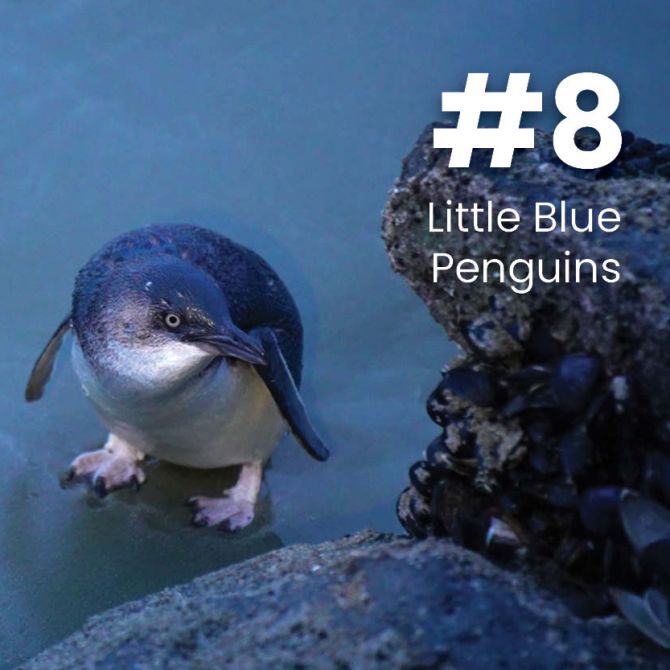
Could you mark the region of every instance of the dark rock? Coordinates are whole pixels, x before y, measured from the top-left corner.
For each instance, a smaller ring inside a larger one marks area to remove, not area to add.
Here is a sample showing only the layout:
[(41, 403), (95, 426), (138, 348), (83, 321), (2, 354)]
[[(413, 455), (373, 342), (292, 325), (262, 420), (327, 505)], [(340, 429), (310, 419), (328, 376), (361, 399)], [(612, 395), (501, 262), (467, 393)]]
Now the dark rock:
[[(423, 519), (424, 534), (445, 533), (464, 545), (491, 555), (489, 538), (496, 532), (508, 547), (518, 543), (510, 559), (528, 558), (536, 565), (552, 561), (572, 579), (600, 587), (604, 602), (611, 596), (631, 622), (657, 642), (670, 648), (670, 617), (662, 616), (670, 591), (670, 494), (670, 348), (666, 347), (670, 323), (670, 182), (665, 173), (670, 147), (626, 133), (619, 157), (601, 170), (575, 170), (563, 164), (554, 153), (548, 133), (536, 132), (536, 148), (517, 152), (510, 170), (489, 169), (485, 152), (476, 152), (469, 169), (448, 169), (449, 151), (432, 149), (432, 131), (437, 125), (428, 127), (406, 161), (384, 211), (383, 235), (394, 268), (403, 274), (453, 340), (461, 345), (465, 353), (443, 373), (446, 381), (460, 370), (485, 369), (488, 388), (496, 389), (495, 401), (485, 405), (463, 391), (457, 404), (437, 387), (441, 402), (433, 402), (428, 414), (443, 430), (443, 443), (450, 456), (419, 494), (431, 500), (432, 520)], [(620, 261), (620, 282), (584, 281), (542, 283), (537, 278), (531, 291), (520, 293), (495, 280), (462, 283), (451, 271), (432, 281), (432, 254), (445, 252), (458, 260), (500, 258), (503, 268), (519, 258), (548, 263), (564, 257), (590, 259), (598, 265), (611, 257)], [(431, 234), (428, 225), (429, 202), (439, 210), (448, 204), (492, 206), (494, 216), (505, 207), (519, 211), (522, 224), (515, 233), (474, 231), (472, 213), (464, 217), (465, 228)], [(589, 210), (616, 208), (624, 220), (616, 233), (563, 231), (549, 234), (534, 231), (535, 202), (565, 202), (582, 225)], [(465, 422), (475, 457), (466, 469), (453, 455), (453, 424)], [(598, 139), (583, 133), (576, 140), (583, 149), (593, 148)], [(405, 517), (402, 522), (410, 534), (414, 520)], [(450, 494), (456, 474), (458, 496)], [(431, 458), (445, 450), (431, 448)], [(453, 386), (475, 388), (473, 382)]]
[(565, 670), (572, 668), (619, 667), (642, 670), (666, 667), (667, 657), (641, 639), (632, 629), (615, 617), (580, 621), (535, 578), (502, 570), (480, 557), (444, 541), (417, 542), (365, 532), (338, 542), (285, 548), (111, 610), (90, 620), (81, 630), (23, 666), (26, 670), (62, 670), (81, 667), (90, 670), (225, 668), (333, 668), (447, 668), (475, 670), (498, 668)]
[[(383, 236), (393, 267), (405, 277), (452, 339), (478, 359), (502, 361), (507, 367), (530, 351), (547, 350), (546, 360), (556, 356), (561, 349), (598, 355), (604, 366), (604, 372), (628, 375), (645, 395), (659, 434), (666, 436), (665, 419), (670, 416), (670, 347), (666, 347), (670, 316), (670, 182), (662, 165), (667, 162), (668, 146), (625, 135), (628, 143), (610, 169), (610, 176), (603, 180), (596, 171), (573, 170), (556, 158), (549, 133), (536, 131), (536, 149), (516, 151), (511, 169), (492, 170), (485, 161), (473, 161), (469, 169), (448, 169), (449, 151), (432, 148), (432, 130), (446, 124), (434, 124), (427, 127), (403, 165), (402, 172), (391, 193), (383, 215)], [(449, 200), (466, 204), (493, 202), (494, 213), (505, 207), (515, 207), (525, 222), (534, 221), (534, 202), (567, 200), (582, 216), (587, 208), (614, 207), (622, 214), (622, 223), (618, 232), (586, 234), (536, 234), (530, 225), (521, 226), (517, 233), (428, 233), (428, 202), (434, 202), (437, 212)], [(613, 257), (621, 262), (622, 278), (618, 283), (595, 282), (544, 284), (536, 282), (534, 290), (521, 296), (495, 282), (460, 283), (452, 273), (444, 273), (436, 284), (429, 271), (433, 252), (448, 252), (457, 259), (496, 256), (508, 263), (515, 258), (556, 259), (567, 249), (576, 257), (600, 261)], [(614, 173), (642, 156), (661, 161), (650, 172), (633, 162), (635, 177)]]

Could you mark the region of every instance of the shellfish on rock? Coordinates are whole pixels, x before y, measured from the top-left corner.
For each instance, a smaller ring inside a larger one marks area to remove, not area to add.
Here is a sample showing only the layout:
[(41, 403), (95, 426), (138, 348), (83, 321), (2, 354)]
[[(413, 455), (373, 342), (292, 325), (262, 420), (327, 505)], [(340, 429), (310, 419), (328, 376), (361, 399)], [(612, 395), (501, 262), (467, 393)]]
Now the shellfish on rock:
[[(403, 274), (464, 354), (450, 365), (428, 400), (427, 411), (440, 431), (410, 471), (410, 482), (398, 500), (398, 515), (407, 532), (416, 537), (449, 536), (465, 546), (501, 560), (526, 560), (536, 564), (553, 565), (579, 585), (588, 585), (601, 603), (604, 597), (649, 638), (670, 650), (670, 350), (667, 346), (670, 317), (670, 275), (667, 271), (667, 250), (670, 244), (670, 147), (624, 133), (621, 152), (615, 161), (601, 170), (571, 170), (556, 157), (549, 135), (537, 130), (534, 149), (518, 151), (510, 170), (493, 171), (476, 151), (468, 171), (448, 168), (448, 151), (433, 149), (431, 125), (406, 160), (384, 212), (383, 235), (394, 268)], [(427, 236), (425, 223), (429, 202), (493, 202), (496, 210), (512, 205), (529, 219), (534, 201), (567, 201), (577, 209), (603, 204), (623, 212), (626, 225), (615, 234), (536, 236), (521, 228), (513, 240), (500, 234)], [(622, 279), (618, 284), (545, 284), (522, 296), (489, 284), (461, 284), (448, 277), (442, 282), (431, 282), (421, 262), (437, 251), (467, 257), (551, 257), (567, 248), (589, 259), (615, 255), (621, 261)], [(596, 140), (582, 134), (576, 141), (587, 151)]]
[(536, 363), (510, 372), (465, 357), (447, 370), (426, 404), (430, 416), (442, 431), (425, 450), (424, 457), (410, 468), (410, 484), (399, 497), (397, 511), (401, 523), (412, 537), (450, 536), (462, 545), (501, 560), (526, 559), (537, 562), (551, 559), (574, 579), (610, 594), (614, 604), (641, 630), (657, 642), (670, 648), (670, 511), (670, 446), (644, 437), (645, 416), (634, 395), (620, 394), (621, 376), (606, 376), (598, 356), (573, 352), (541, 365)]

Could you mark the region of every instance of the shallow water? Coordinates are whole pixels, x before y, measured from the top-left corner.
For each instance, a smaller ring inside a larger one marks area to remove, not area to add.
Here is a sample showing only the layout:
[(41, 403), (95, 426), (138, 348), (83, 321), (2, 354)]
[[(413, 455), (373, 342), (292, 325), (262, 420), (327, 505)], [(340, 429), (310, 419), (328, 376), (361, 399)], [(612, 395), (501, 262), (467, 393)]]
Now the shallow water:
[[(116, 604), (287, 543), (328, 539), (367, 526), (395, 532), (394, 499), (405, 484), (407, 467), (435, 432), (425, 415), (424, 400), (454, 350), (401, 279), (392, 275), (379, 238), (380, 211), (405, 154), (426, 122), (439, 117), (440, 90), (461, 87), (468, 71), (491, 71), (493, 84), (504, 84), (508, 71), (533, 71), (532, 87), (548, 93), (565, 74), (590, 68), (613, 76), (624, 93), (622, 111), (627, 125), (658, 140), (667, 140), (668, 86), (658, 82), (669, 57), (664, 3), (551, 3), (391, 3), (296, 2), (200, 3), (119, 2), (103, 4), (68, 0), (57, 4), (7, 3), (0, 6), (0, 229), (4, 327), (0, 332), (0, 464), (4, 485), (0, 491), (0, 667), (10, 666), (80, 626), (87, 616)], [(67, 310), (74, 272), (103, 241), (125, 230), (158, 220), (192, 222), (224, 232), (262, 253), (284, 277), (302, 309), (307, 339), (304, 396), (335, 454), (327, 464), (314, 463), (288, 438), (274, 456), (258, 524), (238, 537), (189, 527), (184, 500), (194, 493), (214, 493), (224, 485), (227, 473), (198, 473), (163, 465), (153, 468), (140, 494), (122, 492), (100, 502), (78, 489), (61, 491), (57, 476), (77, 453), (97, 445), (105, 435), (81, 393), (65, 355), (43, 401), (27, 407), (21, 395), (35, 355)]]

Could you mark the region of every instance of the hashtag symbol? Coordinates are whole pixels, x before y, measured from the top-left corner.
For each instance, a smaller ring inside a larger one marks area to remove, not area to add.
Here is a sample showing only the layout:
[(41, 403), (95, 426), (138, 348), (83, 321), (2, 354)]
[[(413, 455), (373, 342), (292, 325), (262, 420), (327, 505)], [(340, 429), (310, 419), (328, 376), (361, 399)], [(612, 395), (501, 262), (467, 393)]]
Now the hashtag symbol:
[[(523, 112), (538, 112), (542, 110), (542, 92), (528, 92), (530, 73), (511, 73), (508, 78), (506, 92), (487, 92), (488, 73), (469, 73), (463, 92), (442, 92), (442, 110), (446, 112), (459, 112), (459, 119), (456, 128), (439, 128), (434, 130), (433, 144), (435, 148), (451, 149), (449, 167), (464, 168), (469, 167), (473, 148), (486, 148), (493, 149), (490, 166), (497, 168), (510, 168), (515, 148), (534, 148), (534, 129), (520, 127)], [(479, 128), (480, 112), (500, 112), (500, 120), (497, 128)]]

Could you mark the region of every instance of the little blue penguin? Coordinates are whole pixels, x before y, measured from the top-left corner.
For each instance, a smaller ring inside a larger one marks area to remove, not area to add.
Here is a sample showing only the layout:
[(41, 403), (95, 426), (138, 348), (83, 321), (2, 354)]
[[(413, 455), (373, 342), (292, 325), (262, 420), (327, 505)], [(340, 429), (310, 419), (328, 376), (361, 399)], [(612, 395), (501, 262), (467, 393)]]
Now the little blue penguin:
[(199, 496), (190, 499), (195, 526), (217, 526), (234, 532), (252, 522), (265, 464), (287, 427), (310, 455), (323, 462), (330, 454), (310, 422), (298, 389), (301, 381), (303, 336), (301, 320), (294, 300), (277, 274), (258, 254), (208, 229), (187, 225), (154, 225), (121, 235), (104, 246), (77, 274), (72, 300), (72, 310), (60, 324), (35, 363), (26, 390), (27, 401), (39, 400), (52, 372), (55, 357), (67, 332), (73, 330), (72, 362), (82, 386), (110, 433), (102, 449), (82, 453), (71, 464), (69, 479), (88, 482), (100, 496), (124, 486), (138, 487), (146, 480), (141, 464), (146, 456), (193, 468), (241, 467), (237, 483), (219, 498)]

